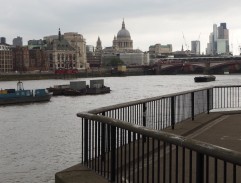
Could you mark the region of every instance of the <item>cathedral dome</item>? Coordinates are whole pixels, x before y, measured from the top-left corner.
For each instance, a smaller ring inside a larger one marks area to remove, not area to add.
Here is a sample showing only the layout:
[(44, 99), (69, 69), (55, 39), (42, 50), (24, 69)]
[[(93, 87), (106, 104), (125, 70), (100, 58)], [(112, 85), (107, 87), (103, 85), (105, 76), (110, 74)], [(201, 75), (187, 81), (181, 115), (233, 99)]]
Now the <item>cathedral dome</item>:
[(118, 31), (117, 38), (126, 38), (130, 39), (131, 38), (130, 35), (129, 31), (126, 29), (125, 28), (125, 24), (123, 19), (122, 28), (119, 32)]

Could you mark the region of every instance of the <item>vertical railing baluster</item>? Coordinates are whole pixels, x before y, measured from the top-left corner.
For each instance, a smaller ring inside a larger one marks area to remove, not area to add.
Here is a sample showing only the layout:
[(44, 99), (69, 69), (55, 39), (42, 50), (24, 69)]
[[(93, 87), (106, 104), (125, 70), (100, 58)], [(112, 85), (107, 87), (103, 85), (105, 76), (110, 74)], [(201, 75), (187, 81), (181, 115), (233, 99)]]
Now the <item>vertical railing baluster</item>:
[(146, 141), (147, 145), (146, 143), (147, 147), (146, 150), (147, 148), (147, 155), (146, 158), (147, 156), (147, 161), (146, 166), (147, 164), (146, 173), (146, 183), (150, 182), (149, 181), (149, 137), (146, 137), (146, 139), (147, 143)]
[(131, 131), (128, 131), (128, 177), (130, 181), (131, 179), (130, 175), (131, 169), (131, 162), (130, 164), (131, 160)]
[(174, 129), (175, 121), (175, 98), (173, 95), (171, 98), (171, 125), (172, 129)]
[(108, 156), (107, 161), (108, 169), (107, 170), (108, 174), (108, 178), (110, 178), (111, 174), (110, 176), (111, 161), (111, 125), (109, 124), (107, 124), (107, 132), (108, 130), (107, 135), (107, 152)]
[(118, 180), (119, 174), (119, 134), (120, 128), (116, 128), (116, 171), (117, 169), (116, 174), (116, 179), (117, 183), (118, 183), (119, 178)]
[[(93, 168), (90, 166), (93, 165), (92, 157), (92, 153), (93, 149), (91, 145), (92, 145), (92, 133), (91, 133), (93, 121), (91, 120), (89, 124), (89, 158), (90, 162), (89, 167)], [(92, 165), (91, 163), (92, 160)]]
[(110, 175), (110, 180), (111, 182), (115, 182), (116, 178), (115, 174), (116, 166), (116, 160), (115, 162), (116, 156), (116, 128), (115, 126), (111, 126), (111, 160)]
[(196, 158), (196, 183), (203, 183), (204, 181), (204, 155), (198, 152), (197, 151)]
[(234, 164), (233, 167), (233, 183), (234, 183), (238, 182), (236, 180), (236, 164)]
[(144, 180), (144, 174), (145, 176), (144, 171), (145, 173), (144, 169), (145, 171), (144, 162), (145, 160), (144, 156), (144, 152), (145, 142), (143, 138), (143, 135), (142, 138), (142, 155), (141, 153), (142, 161), (142, 183), (146, 182)]
[(240, 101), (239, 92), (239, 88), (241, 87), (238, 87), (238, 107), (240, 107)]
[(185, 166), (186, 168), (185, 164), (186, 160), (185, 162), (185, 147), (183, 147), (182, 150), (182, 183), (185, 183)]
[(172, 183), (172, 144), (169, 144), (169, 183)]
[(95, 150), (94, 156), (95, 162), (95, 166), (94, 164), (95, 168), (95, 172), (97, 169), (97, 134), (98, 136), (97, 131), (97, 123), (98, 123), (96, 120), (94, 124), (95, 128), (95, 135), (94, 133), (95, 140), (95, 144), (94, 142), (95, 146), (94, 144), (95, 148), (94, 146)]
[(123, 147), (124, 143), (123, 140), (124, 142), (123, 135), (123, 130), (122, 128), (120, 134), (121, 132), (120, 140), (121, 138), (120, 147), (120, 167), (121, 165), (120, 170), (120, 182), (122, 182), (122, 178), (123, 166)]
[(176, 180), (175, 178), (176, 183), (178, 183), (179, 178), (178, 175), (179, 175), (178, 170), (179, 163), (177, 162), (179, 161), (178, 154), (178, 148), (179, 150), (178, 145), (176, 145), (176, 158), (175, 163), (176, 161), (176, 167), (175, 172)]
[(191, 92), (191, 112), (192, 120), (194, 120), (194, 114), (195, 116), (194, 111), (195, 108), (194, 103), (194, 92)]
[(218, 183), (218, 171), (217, 173), (218, 170), (218, 166), (217, 168), (218, 165), (217, 158), (215, 158), (214, 163), (214, 183)]
[(145, 128), (146, 124), (146, 116), (147, 108), (146, 103), (143, 103), (143, 125)]
[(223, 175), (224, 176), (223, 179), (223, 183), (226, 183), (227, 181), (227, 163), (228, 162), (224, 161)]
[(82, 150), (81, 148), (82, 154), (82, 163), (84, 163), (84, 142), (85, 144), (84, 135), (84, 118), (82, 118), (82, 124), (81, 122), (82, 126), (81, 125), (82, 129), (82, 145), (81, 143)]
[(209, 90), (211, 89), (207, 89), (207, 114), (209, 114), (210, 110), (210, 91)]
[(126, 130), (124, 130), (124, 177), (125, 181), (127, 177), (126, 175), (127, 167), (127, 148), (126, 137), (127, 133), (126, 135)]
[(209, 157), (210, 156), (206, 155), (206, 183), (209, 183)]
[(100, 141), (101, 137), (101, 129), (100, 122), (98, 122), (98, 173), (100, 173), (101, 162), (100, 159), (101, 152), (100, 151), (101, 147), (100, 149), (101, 145)]
[(189, 159), (189, 183), (192, 183), (192, 176), (193, 174), (192, 169), (193, 171), (192, 164), (192, 150), (190, 150)]
[(84, 121), (84, 129), (85, 127), (84, 132), (84, 165), (85, 163), (88, 167), (88, 142), (89, 138), (88, 140), (88, 134), (89, 130), (88, 129), (88, 119), (85, 118)]
[(166, 181), (166, 143), (164, 140), (163, 145), (163, 182), (165, 183)]
[(161, 165), (160, 158), (160, 140), (158, 140), (157, 143), (158, 143), (157, 146), (158, 146), (157, 151), (157, 174), (156, 172), (157, 176), (157, 183), (160, 183), (160, 174), (161, 176), (160, 167), (160, 163)]
[(132, 170), (133, 174), (132, 172), (133, 176), (133, 183), (135, 182), (135, 160), (136, 156), (135, 155), (135, 151), (136, 147), (135, 147), (136, 133), (133, 133), (133, 149), (132, 153), (133, 157), (132, 155), (133, 161), (132, 159), (133, 163), (132, 162), (133, 166), (133, 169), (132, 167), (133, 171)]
[[(101, 174), (103, 174), (105, 178), (106, 159), (106, 157), (105, 159), (106, 155), (105, 152), (106, 146), (105, 148), (106, 142), (106, 125), (105, 123), (101, 123), (101, 136), (102, 134), (101, 141)], [(105, 116), (105, 112), (103, 112), (102, 115)]]
[(154, 144), (154, 138), (152, 138), (152, 183), (154, 183), (155, 177), (154, 178), (155, 174), (154, 167), (155, 163), (155, 159), (154, 156), (155, 158)]
[(140, 173), (139, 175), (140, 165), (140, 135), (138, 132), (137, 139), (137, 183), (139, 183), (140, 177), (139, 179)]

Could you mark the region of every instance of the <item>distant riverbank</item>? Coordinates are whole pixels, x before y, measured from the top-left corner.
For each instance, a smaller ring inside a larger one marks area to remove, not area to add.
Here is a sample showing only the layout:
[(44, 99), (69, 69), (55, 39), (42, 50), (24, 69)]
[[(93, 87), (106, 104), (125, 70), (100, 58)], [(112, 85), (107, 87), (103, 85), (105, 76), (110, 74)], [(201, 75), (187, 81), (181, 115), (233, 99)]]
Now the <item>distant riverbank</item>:
[(121, 76), (129, 76), (148, 75), (153, 73), (149, 73), (142, 69), (129, 69), (124, 73), (114, 73), (110, 71), (112, 70), (102, 69), (90, 69), (88, 70), (83, 70), (76, 74), (55, 74), (52, 72), (33, 72), (13, 73), (7, 73), (5, 74), (1, 73), (0, 76), (0, 81), (7, 81), (26, 80), (35, 80), (54, 79), (61, 79), (80, 78), (98, 77), (102, 77)]

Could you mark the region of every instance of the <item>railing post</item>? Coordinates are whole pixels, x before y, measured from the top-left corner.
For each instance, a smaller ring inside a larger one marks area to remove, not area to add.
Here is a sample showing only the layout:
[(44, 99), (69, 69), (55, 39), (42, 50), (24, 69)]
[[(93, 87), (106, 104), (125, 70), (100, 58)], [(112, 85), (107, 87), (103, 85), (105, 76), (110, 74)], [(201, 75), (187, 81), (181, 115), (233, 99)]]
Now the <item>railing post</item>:
[[(105, 134), (105, 123), (102, 123), (101, 126), (101, 132), (102, 136), (101, 141), (101, 160), (104, 161), (105, 161), (105, 137), (106, 139)], [(102, 115), (105, 116), (105, 112), (102, 112)]]
[(171, 125), (172, 129), (174, 129), (175, 121), (175, 98), (173, 95), (171, 98)]
[(210, 93), (209, 90), (211, 89), (207, 89), (207, 112), (209, 115), (210, 109), (210, 95), (209, 97)]
[[(143, 126), (146, 127), (146, 118), (147, 108), (146, 103), (143, 103)], [(146, 142), (146, 138), (147, 137), (143, 136), (143, 142)]]
[(146, 114), (147, 108), (146, 103), (143, 103), (143, 125), (145, 128), (146, 124)]
[(196, 167), (196, 183), (204, 183), (204, 155), (200, 153), (197, 152)]
[(195, 116), (194, 111), (195, 107), (194, 104), (195, 106), (194, 101), (194, 92), (191, 92), (191, 112), (192, 120), (194, 120), (194, 114)]
[(88, 129), (88, 119), (85, 118), (84, 121), (84, 164), (87, 164), (88, 166), (88, 134), (89, 130)]
[(111, 177), (110, 175), (111, 180), (109, 181), (114, 182), (115, 182), (115, 177), (116, 179), (115, 173), (115, 169), (116, 163), (115, 159), (116, 159), (115, 155), (116, 157), (116, 151), (115, 153), (116, 149), (116, 128), (115, 126), (111, 126), (111, 171), (110, 169)]

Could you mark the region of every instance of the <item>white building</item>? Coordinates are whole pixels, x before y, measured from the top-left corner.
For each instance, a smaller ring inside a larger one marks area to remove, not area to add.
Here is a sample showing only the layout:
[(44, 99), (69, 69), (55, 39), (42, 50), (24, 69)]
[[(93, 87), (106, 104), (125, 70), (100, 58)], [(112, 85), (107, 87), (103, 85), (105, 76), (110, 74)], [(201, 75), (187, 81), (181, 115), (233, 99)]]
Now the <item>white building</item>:
[(217, 39), (217, 54), (220, 54), (218, 55), (226, 53), (227, 51), (227, 41), (229, 40), (225, 39)]
[(133, 40), (132, 42), (131, 37), (129, 32), (125, 27), (125, 23), (123, 19), (122, 26), (121, 30), (118, 31), (117, 36), (118, 37), (114, 36), (113, 45), (113, 47), (115, 47), (120, 51), (132, 50), (133, 48)]
[(4, 73), (8, 72), (13, 71), (13, 59), (12, 50), (11, 50), (9, 45), (5, 44), (1, 44), (0, 42), (0, 73)]
[(120, 52), (119, 57), (125, 64), (126, 65), (131, 66), (144, 65), (148, 65), (149, 63), (149, 53), (145, 53), (140, 51), (141, 52), (127, 53), (129, 52), (125, 53), (121, 53)]
[(124, 64), (128, 66), (133, 65), (145, 65), (149, 64), (149, 54), (141, 51), (142, 50), (137, 49), (133, 49), (133, 41), (131, 38), (130, 33), (125, 27), (125, 23), (123, 19), (121, 30), (118, 31), (117, 36), (118, 37), (115, 36), (114, 38), (112, 47), (107, 47), (102, 50), (102, 61), (105, 62), (105, 60), (108, 60), (112, 58), (120, 58), (124, 63)]

